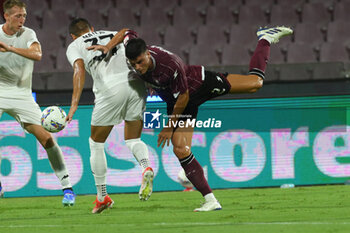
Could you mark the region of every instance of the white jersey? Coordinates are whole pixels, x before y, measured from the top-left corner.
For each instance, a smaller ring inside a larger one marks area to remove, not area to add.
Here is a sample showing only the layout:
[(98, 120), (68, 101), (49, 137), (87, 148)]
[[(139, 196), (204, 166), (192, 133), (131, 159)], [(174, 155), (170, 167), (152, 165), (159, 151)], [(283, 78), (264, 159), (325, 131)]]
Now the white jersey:
[(86, 71), (93, 77), (93, 89), (96, 99), (111, 96), (116, 94), (116, 87), (120, 84), (138, 78), (136, 74), (132, 69), (128, 67), (127, 60), (125, 53), (125, 48), (123, 44), (120, 44), (107, 55), (103, 55), (101, 51), (90, 51), (85, 48), (95, 44), (106, 45), (113, 37), (118, 32), (114, 31), (97, 31), (87, 33), (74, 40), (68, 47), (66, 54), (69, 62), (73, 66), (74, 62), (79, 59), (83, 59)]
[[(11, 52), (0, 52), (0, 97), (17, 99), (21, 98), (31, 98), (32, 86), (32, 76), (34, 65), (34, 60), (29, 59)], [(22, 27), (20, 31), (13, 35), (8, 35), (3, 32), (3, 23), (0, 27), (0, 41), (8, 45), (18, 48), (28, 48), (35, 42), (39, 43), (35, 33), (32, 29), (26, 27)]]

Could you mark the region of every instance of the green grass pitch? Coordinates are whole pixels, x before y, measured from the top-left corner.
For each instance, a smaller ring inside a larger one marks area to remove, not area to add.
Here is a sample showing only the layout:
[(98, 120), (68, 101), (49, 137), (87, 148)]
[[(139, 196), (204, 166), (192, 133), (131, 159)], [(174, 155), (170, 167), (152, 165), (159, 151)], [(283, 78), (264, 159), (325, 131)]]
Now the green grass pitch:
[(247, 233), (264, 232), (300, 232), (304, 233), (345, 232), (350, 232), (350, 186), (339, 185), (302, 187), (287, 189), (276, 188), (215, 190), (215, 194), (223, 206), (223, 210), (203, 213), (193, 212), (194, 208), (198, 207), (202, 198), (199, 192), (155, 192), (147, 202), (138, 201), (138, 194), (114, 194), (110, 195), (115, 202), (114, 207), (98, 215), (90, 214), (95, 196), (78, 196), (75, 207), (64, 208), (61, 204), (61, 197), (9, 198), (0, 199), (0, 232), (4, 233), (17, 232), (25, 233), (38, 232), (52, 233), (59, 232), (94, 232), (98, 233), (117, 232), (175, 232), (210, 232), (214, 233), (233, 232)]

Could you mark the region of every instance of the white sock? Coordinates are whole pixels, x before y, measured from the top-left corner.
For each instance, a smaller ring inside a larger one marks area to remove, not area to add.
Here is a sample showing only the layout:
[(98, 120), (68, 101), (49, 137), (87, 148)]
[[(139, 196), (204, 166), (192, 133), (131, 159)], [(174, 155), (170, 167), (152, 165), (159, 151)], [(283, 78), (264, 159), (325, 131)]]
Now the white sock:
[(105, 196), (107, 195), (106, 186), (107, 163), (104, 149), (104, 144), (106, 143), (99, 143), (94, 141), (90, 138), (89, 137), (90, 153), (91, 153), (90, 160), (91, 170), (93, 174), (95, 180), (95, 184), (97, 189), (97, 197), (99, 201), (103, 201)]
[(65, 164), (63, 154), (60, 148), (57, 144), (58, 143), (54, 142), (55, 143), (53, 147), (46, 149), (46, 150), (50, 164), (52, 168), (59, 180), (62, 186), (62, 189), (71, 188), (72, 188), (69, 177), (69, 174)]
[(216, 201), (217, 201), (217, 200), (214, 195), (213, 193), (210, 193), (204, 196), (205, 200), (205, 202)]
[(149, 158), (149, 154), (148, 149), (146, 145), (140, 138), (135, 138), (137, 139), (131, 139), (125, 140), (125, 142), (127, 146), (133, 154), (136, 159), (139, 163), (143, 170), (150, 166)]
[(97, 197), (100, 202), (103, 202), (104, 201), (104, 197), (108, 195), (107, 194), (106, 185), (104, 184), (102, 185), (96, 185), (97, 191)]

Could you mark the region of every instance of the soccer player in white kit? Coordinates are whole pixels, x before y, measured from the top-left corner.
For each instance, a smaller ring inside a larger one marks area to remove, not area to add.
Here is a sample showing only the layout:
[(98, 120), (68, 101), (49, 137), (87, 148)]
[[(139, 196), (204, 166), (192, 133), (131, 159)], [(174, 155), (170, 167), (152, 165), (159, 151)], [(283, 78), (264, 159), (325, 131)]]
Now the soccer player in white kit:
[(107, 164), (104, 149), (104, 144), (114, 125), (119, 125), (124, 119), (125, 123), (124, 135), (125, 143), (139, 163), (143, 170), (142, 177), (142, 182), (139, 193), (140, 200), (148, 200), (152, 192), (154, 174), (149, 162), (148, 149), (146, 145), (140, 138), (143, 125), (143, 113), (145, 109), (145, 101), (147, 94), (143, 81), (141, 81), (134, 71), (129, 68), (125, 54), (125, 49), (123, 44), (119, 45), (110, 53), (105, 55), (98, 51), (89, 51), (85, 48), (97, 44), (106, 45), (117, 32), (115, 31), (95, 31), (86, 19), (79, 18), (72, 21), (69, 27), (69, 32), (74, 41), (68, 46), (66, 54), (68, 59), (74, 70), (73, 81), (73, 90), (71, 106), (70, 110), (67, 116), (67, 121), (70, 122), (77, 108), (84, 85), (85, 79), (85, 70), (93, 77), (93, 91), (95, 95), (95, 105), (92, 113), (91, 128), (91, 135), (89, 139), (90, 151), (91, 151), (90, 162), (92, 173), (93, 173), (97, 190), (96, 204), (91, 213), (100, 213), (107, 208), (111, 208), (114, 202), (108, 195), (106, 189), (106, 184)]
[[(69, 175), (65, 165), (64, 158), (61, 150), (49, 132), (42, 127), (40, 121), (41, 115), (41, 111), (38, 105), (33, 99), (31, 90), (34, 61), (40, 61), (42, 56), (41, 47), (35, 33), (32, 29), (23, 26), (26, 18), (26, 4), (18, 0), (6, 0), (3, 5), (5, 24), (0, 25), (0, 117), (5, 112), (16, 119), (26, 131), (34, 135), (46, 151), (51, 165), (62, 186), (64, 197), (62, 202), (64, 206), (72, 206), (75, 202), (75, 196), (69, 179)], [(1, 153), (0, 155), (0, 163), (1, 161)]]

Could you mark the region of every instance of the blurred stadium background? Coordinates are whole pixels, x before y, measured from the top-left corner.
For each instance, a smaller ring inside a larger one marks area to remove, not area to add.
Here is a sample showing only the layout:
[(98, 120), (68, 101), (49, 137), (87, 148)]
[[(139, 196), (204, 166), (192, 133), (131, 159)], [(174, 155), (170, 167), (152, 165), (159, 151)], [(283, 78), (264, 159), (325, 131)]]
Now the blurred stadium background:
[[(260, 26), (271, 25), (285, 25), (293, 27), (294, 33), (293, 37), (283, 38), (277, 46), (271, 46), (271, 57), (267, 71), (267, 78), (264, 88), (254, 95), (226, 96), (222, 98), (247, 98), (348, 94), (349, 90), (348, 79), (350, 75), (349, 63), (350, 51), (350, 30), (348, 30), (350, 6), (350, 0), (189, 0), (173, 0), (169, 1), (157, 0), (24, 0), (28, 5), (28, 14), (26, 26), (33, 28), (42, 44), (43, 60), (36, 63), (33, 81), (33, 89), (37, 94), (37, 100), (40, 105), (61, 104), (69, 104), (72, 90), (72, 70), (65, 56), (66, 47), (71, 41), (67, 28), (70, 21), (75, 17), (86, 17), (96, 29), (117, 30), (126, 27), (134, 29), (150, 44), (160, 45), (179, 55), (189, 64), (201, 64), (212, 69), (237, 73), (246, 73), (248, 64), (257, 41), (255, 33)], [(82, 99), (82, 104), (91, 104), (93, 100), (91, 79), (88, 78)]]

